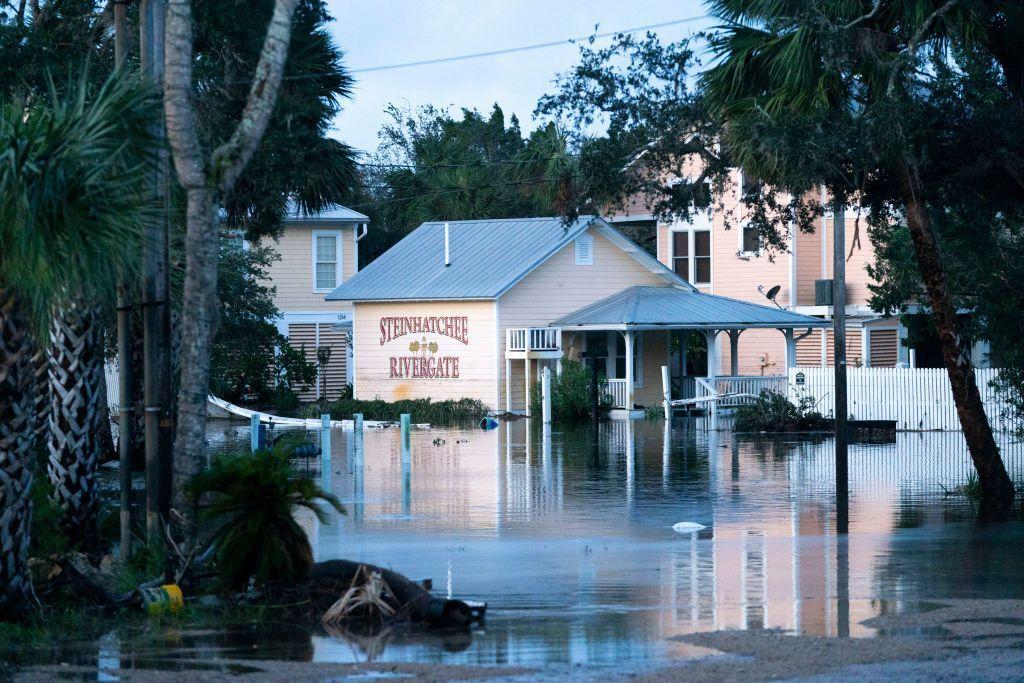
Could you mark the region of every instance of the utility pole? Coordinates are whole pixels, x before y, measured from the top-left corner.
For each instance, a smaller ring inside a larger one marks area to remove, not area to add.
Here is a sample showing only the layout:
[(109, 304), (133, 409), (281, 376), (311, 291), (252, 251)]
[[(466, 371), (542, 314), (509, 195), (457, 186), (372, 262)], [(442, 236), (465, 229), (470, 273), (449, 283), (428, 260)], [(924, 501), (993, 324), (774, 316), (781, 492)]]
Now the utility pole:
[(843, 202), (833, 198), (834, 209), (833, 252), (833, 292), (835, 400), (835, 452), (837, 533), (845, 535), (848, 531), (848, 458), (846, 334), (845, 247), (845, 214)]
[[(117, 335), (119, 386), (118, 439), (120, 494), (120, 559), (126, 563), (131, 557), (131, 493), (132, 475), (131, 448), (133, 441), (133, 414), (132, 387), (133, 379), (131, 325), (130, 314), (131, 306), (127, 283), (122, 277), (117, 284)], [(126, 0), (117, 0), (114, 4), (115, 65), (118, 70), (124, 69), (127, 52), (126, 17), (127, 11)]]
[[(159, 537), (169, 509), (171, 465), (170, 447), (172, 438), (170, 356), (170, 324), (168, 294), (168, 238), (167, 221), (169, 165), (166, 151), (162, 147), (154, 181), (154, 200), (163, 207), (163, 220), (152, 228), (146, 236), (143, 261), (144, 281), (143, 290), (145, 442), (146, 456), (146, 521), (147, 535), (150, 541)], [(163, 92), (164, 56), (164, 31), (166, 0), (140, 0), (140, 59), (143, 78), (158, 92)], [(166, 135), (162, 115), (156, 136), (162, 141)]]

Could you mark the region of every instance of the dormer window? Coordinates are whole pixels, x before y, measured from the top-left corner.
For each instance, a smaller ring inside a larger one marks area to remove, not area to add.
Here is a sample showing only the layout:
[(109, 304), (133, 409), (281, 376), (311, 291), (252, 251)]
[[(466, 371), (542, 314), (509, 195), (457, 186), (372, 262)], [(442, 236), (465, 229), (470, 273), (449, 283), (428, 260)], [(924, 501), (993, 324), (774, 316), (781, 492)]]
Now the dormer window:
[(575, 248), (575, 265), (593, 265), (594, 261), (593, 246), (593, 236), (588, 234), (584, 234), (577, 237), (574, 242)]

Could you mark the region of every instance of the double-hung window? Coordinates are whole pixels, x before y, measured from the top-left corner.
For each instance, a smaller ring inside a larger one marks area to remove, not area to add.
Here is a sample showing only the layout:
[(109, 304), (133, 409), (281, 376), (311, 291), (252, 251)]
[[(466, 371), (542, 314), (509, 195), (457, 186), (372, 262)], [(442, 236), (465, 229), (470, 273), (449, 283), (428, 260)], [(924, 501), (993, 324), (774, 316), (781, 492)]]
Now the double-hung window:
[(314, 290), (320, 292), (333, 290), (340, 284), (341, 266), (341, 243), (340, 232), (322, 232), (318, 231), (313, 233), (313, 252)]
[(672, 232), (672, 267), (677, 274), (692, 284), (699, 285), (711, 284), (711, 231), (706, 229), (696, 229), (689, 227), (684, 229), (677, 229)]

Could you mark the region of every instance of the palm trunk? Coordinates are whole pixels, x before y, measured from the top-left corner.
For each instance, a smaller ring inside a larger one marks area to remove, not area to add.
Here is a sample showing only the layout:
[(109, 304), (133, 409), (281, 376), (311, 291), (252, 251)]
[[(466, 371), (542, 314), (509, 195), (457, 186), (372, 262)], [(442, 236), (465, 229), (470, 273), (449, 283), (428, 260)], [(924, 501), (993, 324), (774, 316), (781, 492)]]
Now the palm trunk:
[(21, 617), (32, 603), (33, 593), (28, 561), (31, 518), (31, 496), (33, 435), (33, 374), (31, 362), (32, 344), (26, 331), (27, 325), (11, 292), (0, 287), (0, 620), (12, 620)]
[[(210, 353), (218, 319), (216, 292), (219, 242), (217, 238), (216, 212), (208, 189), (198, 188), (189, 191), (187, 205), (186, 257), (181, 338), (180, 382), (173, 476), (174, 487), (172, 505), (188, 526), (194, 524), (195, 510), (185, 488), (205, 459), (207, 405)], [(192, 535), (187, 528), (184, 534)]]
[(960, 333), (955, 308), (948, 287), (944, 269), (927, 208), (921, 201), (920, 182), (912, 164), (906, 163), (902, 170), (901, 182), (908, 226), (914, 247), (919, 271), (923, 280), (940, 341), (943, 358), (947, 371), (961, 427), (983, 491), (981, 515), (989, 519), (1004, 519), (1007, 515), (1014, 500), (1014, 487), (1006, 471), (983, 406), (974, 371), (969, 340)]
[(100, 443), (96, 433), (102, 411), (98, 404), (100, 384), (103, 380), (99, 323), (95, 307), (78, 302), (67, 304), (53, 319), (49, 360), (50, 410), (48, 441), (48, 471), (54, 497), (63, 512), (62, 525), (69, 536), (85, 548), (97, 548), (99, 502), (96, 476)]
[(48, 357), (48, 351), (40, 345), (36, 345), (30, 361), (32, 369), (34, 386), (33, 405), (33, 413), (34, 435), (36, 443), (44, 443), (46, 438), (48, 428), (50, 407), (49, 402)]

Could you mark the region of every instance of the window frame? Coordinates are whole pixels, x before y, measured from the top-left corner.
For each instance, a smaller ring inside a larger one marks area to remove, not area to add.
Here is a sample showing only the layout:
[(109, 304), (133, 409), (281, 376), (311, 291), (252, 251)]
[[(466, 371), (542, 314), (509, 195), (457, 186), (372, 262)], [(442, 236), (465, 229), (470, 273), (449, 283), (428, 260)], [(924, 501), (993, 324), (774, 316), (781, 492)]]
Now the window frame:
[(750, 250), (746, 249), (745, 238), (745, 232), (751, 227), (749, 220), (744, 220), (738, 227), (738, 235), (739, 239), (738, 250), (738, 254), (742, 257), (755, 257), (760, 255), (761, 251), (760, 234), (757, 235), (757, 248), (754, 250)]
[[(343, 282), (343, 230), (313, 230), (311, 234), (312, 288), (313, 293), (327, 293), (332, 291)], [(333, 237), (335, 241), (335, 282), (333, 286), (324, 288), (318, 287), (317, 275), (318, 255), (318, 240), (320, 236), (327, 237)]]
[[(678, 274), (675, 269), (676, 254), (675, 239), (676, 234), (687, 234), (687, 267), (688, 275), (683, 278), (694, 287), (712, 287), (714, 272), (714, 264), (713, 260), (714, 252), (713, 224), (707, 228), (702, 227), (696, 228), (689, 224), (677, 224), (670, 226), (669, 255), (670, 269)], [(697, 269), (696, 262), (698, 258), (707, 259), (710, 270), (710, 275), (708, 281), (696, 282)], [(695, 235), (698, 233), (707, 233), (709, 242), (707, 255), (697, 257), (696, 252), (696, 240)]]

